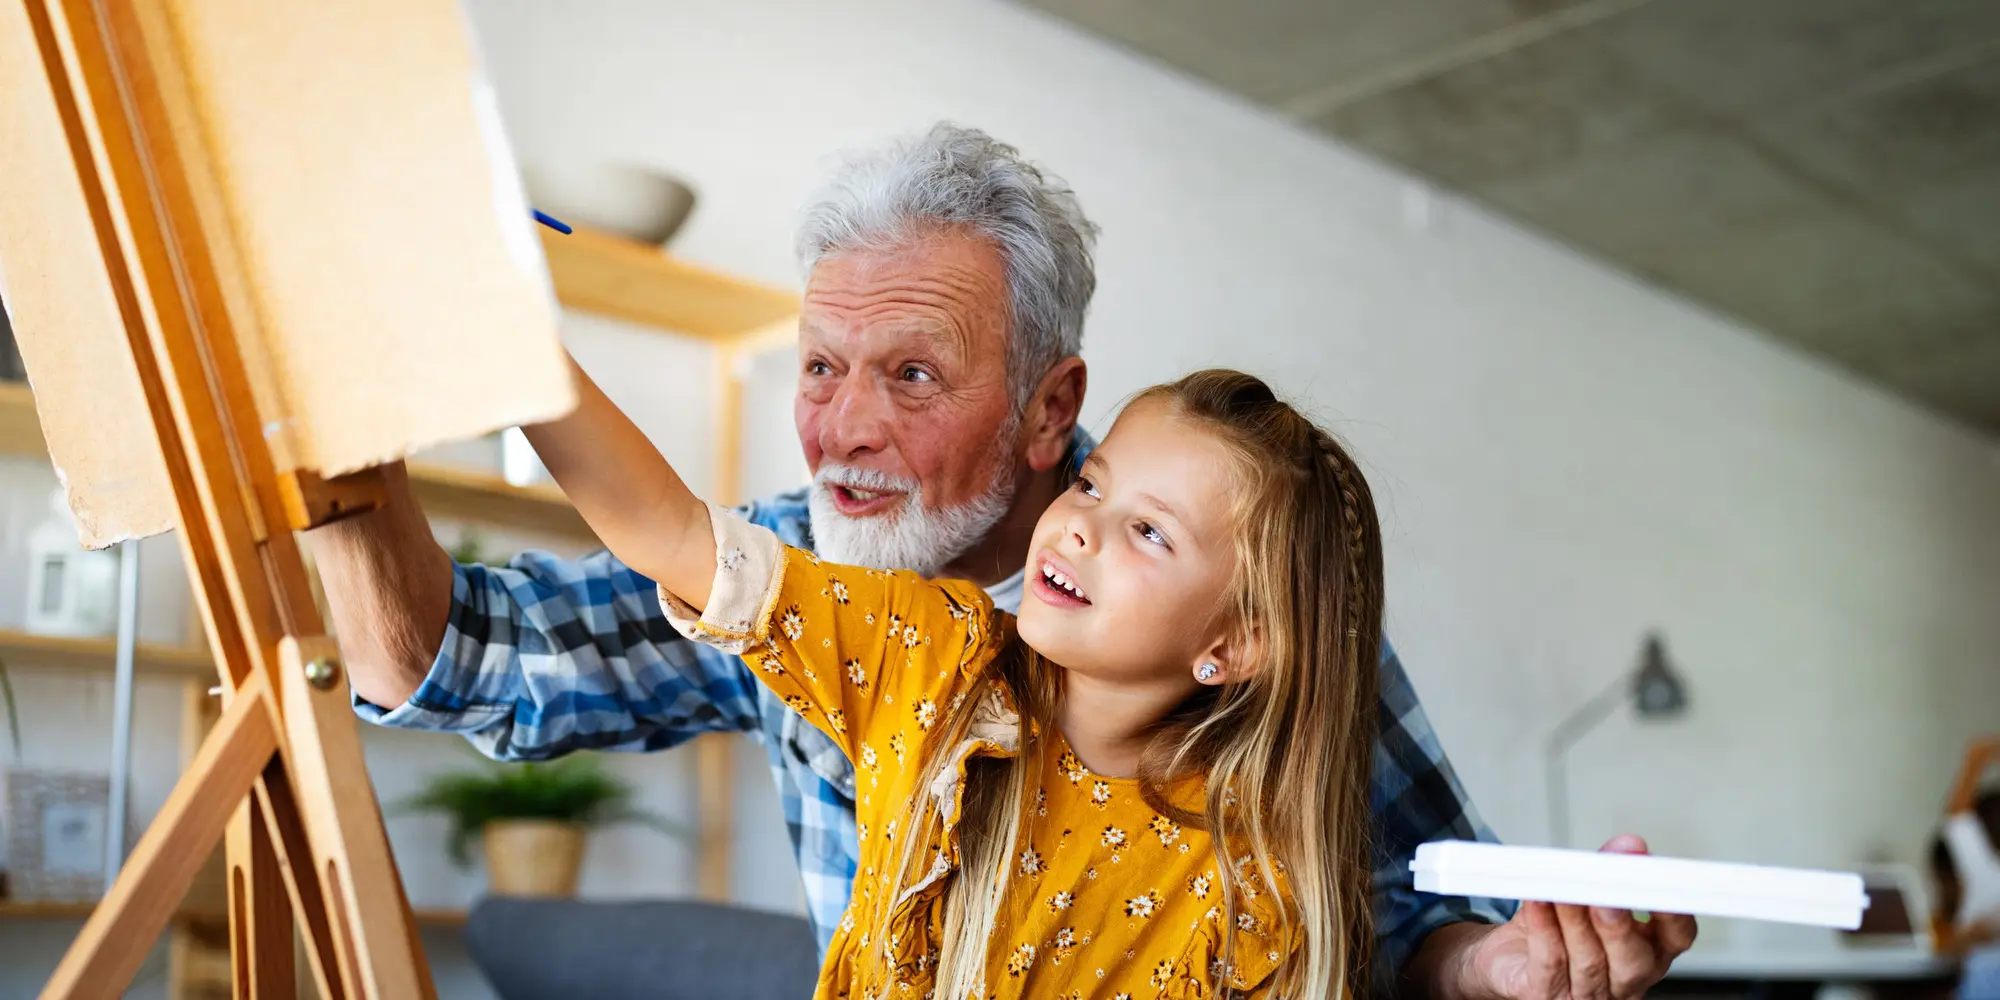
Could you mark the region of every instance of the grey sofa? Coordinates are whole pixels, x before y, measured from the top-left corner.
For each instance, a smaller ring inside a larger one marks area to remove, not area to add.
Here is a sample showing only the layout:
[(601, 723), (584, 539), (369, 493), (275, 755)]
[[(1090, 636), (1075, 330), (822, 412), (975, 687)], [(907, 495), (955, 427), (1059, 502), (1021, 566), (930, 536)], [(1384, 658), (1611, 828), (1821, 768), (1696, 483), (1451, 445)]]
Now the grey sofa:
[(494, 897), (480, 901), (471, 912), (465, 938), (470, 955), (503, 1000), (807, 1000), (815, 988), (819, 962), (809, 925), (802, 918), (709, 903), (685, 901), (598, 902)]

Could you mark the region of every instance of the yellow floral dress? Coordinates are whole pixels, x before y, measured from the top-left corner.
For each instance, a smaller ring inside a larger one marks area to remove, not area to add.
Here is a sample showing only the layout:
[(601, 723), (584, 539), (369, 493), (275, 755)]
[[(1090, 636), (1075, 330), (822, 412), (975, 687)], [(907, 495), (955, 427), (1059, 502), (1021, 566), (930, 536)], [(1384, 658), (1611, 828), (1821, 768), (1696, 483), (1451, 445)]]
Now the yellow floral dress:
[[(846, 917), (830, 943), (816, 996), (825, 1000), (919, 1000), (931, 994), (944, 923), (942, 899), (958, 857), (955, 833), (925, 847), (933, 862), (929, 879), (894, 900), (902, 846), (897, 828), (912, 795), (936, 795), (944, 815), (956, 819), (966, 757), (1013, 755), (1018, 719), (999, 685), (985, 682), (984, 671), (1011, 636), (1011, 620), (974, 584), (827, 564), (720, 508), (711, 508), (719, 564), (708, 607), (700, 614), (662, 589), (660, 597), (669, 617), (685, 635), (745, 656), (757, 678), (840, 745), (857, 767), (857, 816), (861, 864)], [(1292, 933), (1277, 925), (1278, 907), (1241, 861), (1231, 969), (1223, 970), (1225, 886), (1207, 833), (1171, 822), (1143, 801), (1136, 781), (1091, 774), (1051, 727), (1042, 773), (988, 950), (985, 994), (994, 998), (1208, 998), (1222, 979), (1241, 996), (1264, 997), (1273, 972), (1295, 947)], [(953, 701), (981, 697), (971, 736), (956, 748), (935, 745)], [(959, 758), (934, 788), (921, 789), (923, 755), (945, 751)], [(887, 941), (872, 940), (885, 907), (893, 907)]]

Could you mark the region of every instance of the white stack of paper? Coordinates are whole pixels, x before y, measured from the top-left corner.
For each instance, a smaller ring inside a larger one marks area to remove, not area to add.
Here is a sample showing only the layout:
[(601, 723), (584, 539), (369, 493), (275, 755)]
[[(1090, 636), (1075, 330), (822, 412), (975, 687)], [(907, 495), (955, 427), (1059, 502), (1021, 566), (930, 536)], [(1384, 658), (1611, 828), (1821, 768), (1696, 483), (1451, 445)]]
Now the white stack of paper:
[(1660, 857), (1456, 841), (1421, 844), (1411, 865), (1417, 890), (1437, 894), (1577, 904), (1644, 911), (1738, 918), (1856, 929), (1869, 902), (1861, 875)]

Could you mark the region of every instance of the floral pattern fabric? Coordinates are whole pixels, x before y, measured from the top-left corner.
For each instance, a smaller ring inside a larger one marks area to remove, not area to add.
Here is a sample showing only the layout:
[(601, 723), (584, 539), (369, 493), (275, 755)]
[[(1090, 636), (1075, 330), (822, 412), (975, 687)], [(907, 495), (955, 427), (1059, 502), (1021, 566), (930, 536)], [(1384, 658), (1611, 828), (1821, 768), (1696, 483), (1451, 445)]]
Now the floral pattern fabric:
[[(714, 512), (719, 571), (704, 614), (661, 592), (668, 618), (686, 635), (745, 657), (759, 680), (832, 740), (857, 764), (856, 803), (862, 862), (850, 904), (828, 951), (817, 996), (831, 1000), (916, 1000), (930, 994), (944, 925), (944, 891), (958, 864), (958, 840), (952, 830), (919, 848), (932, 861), (930, 876), (896, 899), (904, 846), (897, 828), (913, 795), (937, 795), (943, 815), (956, 820), (966, 760), (1019, 753), (1017, 715), (985, 671), (1011, 634), (1011, 622), (975, 584), (829, 564), (718, 508)], [(1036, 789), (987, 955), (985, 997), (1075, 998), (1210, 997), (1219, 981), (1247, 996), (1260, 996), (1294, 943), (1277, 919), (1280, 909), (1244, 858), (1233, 872), (1218, 872), (1210, 837), (1162, 816), (1143, 800), (1136, 781), (1092, 774), (1051, 729)], [(941, 721), (956, 701), (980, 698), (970, 736), (957, 747), (941, 747)], [(922, 788), (923, 760), (935, 752), (955, 755), (934, 787)], [(1225, 875), (1238, 893), (1234, 927), (1225, 927)]]

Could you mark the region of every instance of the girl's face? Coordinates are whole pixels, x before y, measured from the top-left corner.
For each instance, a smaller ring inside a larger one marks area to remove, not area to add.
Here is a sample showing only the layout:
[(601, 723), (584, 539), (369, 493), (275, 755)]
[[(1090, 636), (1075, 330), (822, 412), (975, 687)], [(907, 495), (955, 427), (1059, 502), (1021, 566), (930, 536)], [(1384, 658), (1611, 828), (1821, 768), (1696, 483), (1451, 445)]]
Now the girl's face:
[(1076, 483), (1049, 506), (1038, 521), (1028, 557), (1018, 627), (1021, 638), (1041, 654), (1073, 671), (1105, 681), (1193, 686), (1196, 667), (1209, 660), (1230, 671), (1226, 624), (1234, 617), (1227, 591), (1236, 560), (1231, 495), (1237, 480), (1230, 452), (1212, 435), (1173, 415), (1167, 402), (1144, 399), (1128, 407), (1083, 466)]

